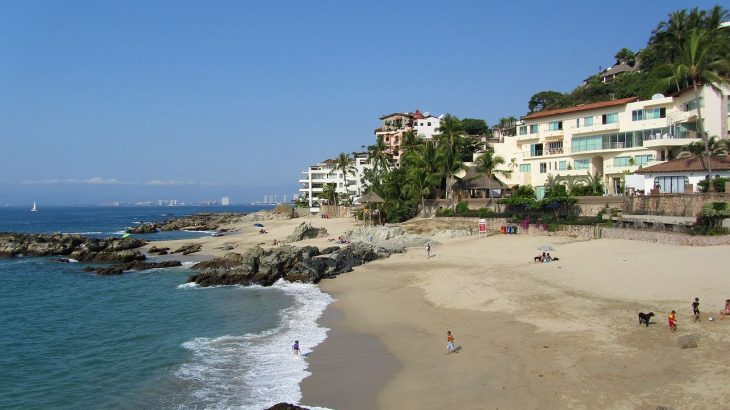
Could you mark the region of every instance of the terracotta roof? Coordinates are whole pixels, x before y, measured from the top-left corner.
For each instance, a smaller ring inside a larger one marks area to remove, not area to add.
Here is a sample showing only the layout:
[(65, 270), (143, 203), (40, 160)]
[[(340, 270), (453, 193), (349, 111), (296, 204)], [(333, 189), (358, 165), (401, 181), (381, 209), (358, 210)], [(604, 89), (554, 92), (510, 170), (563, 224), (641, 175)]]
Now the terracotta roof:
[[(685, 158), (673, 160), (640, 169), (636, 173), (640, 174), (655, 173), (678, 172), (682, 172), (705, 171), (705, 156), (693, 156)], [(730, 170), (730, 155), (725, 155), (721, 156), (715, 156), (711, 157), (711, 167), (713, 171), (720, 170)]]
[(563, 114), (567, 113), (583, 111), (613, 106), (624, 105), (633, 102), (638, 101), (638, 97), (630, 97), (609, 101), (605, 101), (580, 105), (579, 106), (543, 111), (532, 114), (522, 117), (523, 120), (539, 118)]

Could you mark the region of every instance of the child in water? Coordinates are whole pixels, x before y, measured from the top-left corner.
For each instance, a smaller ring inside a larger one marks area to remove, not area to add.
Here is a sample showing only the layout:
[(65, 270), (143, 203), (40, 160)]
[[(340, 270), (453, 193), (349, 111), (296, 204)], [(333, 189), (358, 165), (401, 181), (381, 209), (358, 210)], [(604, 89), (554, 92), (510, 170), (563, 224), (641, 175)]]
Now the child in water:
[(292, 345), (292, 350), (293, 354), (297, 356), (300, 355), (300, 349), (298, 340), (297, 339), (294, 343), (293, 347)]

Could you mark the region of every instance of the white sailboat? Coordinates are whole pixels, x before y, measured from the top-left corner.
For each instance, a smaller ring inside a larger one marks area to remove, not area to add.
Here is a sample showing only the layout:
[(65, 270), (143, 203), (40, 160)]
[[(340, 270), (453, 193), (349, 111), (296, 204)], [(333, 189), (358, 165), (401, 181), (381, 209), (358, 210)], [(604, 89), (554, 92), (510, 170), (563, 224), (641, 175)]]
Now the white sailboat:
[(33, 202), (33, 206), (31, 210), (29, 211), (34, 212), (36, 212), (37, 211), (36, 202)]

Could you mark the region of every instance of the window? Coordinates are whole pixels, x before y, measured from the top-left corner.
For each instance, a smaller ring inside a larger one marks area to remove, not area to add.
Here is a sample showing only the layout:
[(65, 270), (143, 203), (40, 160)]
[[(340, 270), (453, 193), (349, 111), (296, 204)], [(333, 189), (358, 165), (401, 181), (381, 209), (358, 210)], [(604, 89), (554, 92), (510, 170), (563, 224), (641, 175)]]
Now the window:
[(583, 120), (584, 127), (588, 127), (593, 125), (593, 117), (591, 116), (587, 116), (589, 117), (584, 117)]
[(549, 131), (559, 131), (563, 129), (563, 125), (562, 121), (555, 121), (549, 123), (549, 128), (548, 126)]
[(665, 176), (663, 177), (656, 177), (654, 180), (654, 186), (659, 188), (661, 193), (683, 193), (686, 185), (688, 184), (688, 178), (684, 176)]
[(603, 114), (602, 117), (602, 124), (610, 124), (617, 123), (618, 121), (618, 113), (613, 113), (609, 114)]
[(545, 162), (539, 164), (540, 169), (540, 173), (546, 173), (547, 171), (547, 163), (543, 163)]
[(559, 161), (559, 165), (558, 169), (562, 171), (565, 170), (567, 170), (567, 161)]
[(431, 126), (431, 122), (427, 122), (427, 126), (431, 127), (429, 126)]
[(538, 132), (538, 125), (530, 125), (529, 132), (531, 134), (537, 134)]
[(531, 172), (531, 164), (520, 164), (519, 167), (519, 171), (523, 173), (527, 173)]
[(614, 157), (613, 161), (613, 165), (616, 167), (620, 167), (629, 166), (630, 164), (630, 158), (632, 158), (627, 156), (623, 156), (621, 157)]
[(519, 129), (519, 135), (526, 135), (527, 133), (527, 126), (520, 126)]
[(575, 160), (574, 163), (574, 169), (577, 170), (587, 170), (589, 167), (589, 162), (588, 158), (583, 160)]
[(572, 139), (572, 152), (581, 152), (595, 150), (599, 150), (603, 149), (602, 144), (602, 139), (603, 139), (601, 135), (595, 135), (597, 136), (580, 137), (576, 137)]
[(632, 121), (640, 121), (649, 119), (653, 119), (666, 118), (666, 108), (651, 108), (653, 109), (637, 110), (632, 110)]
[[(697, 100), (696, 99), (692, 99), (682, 106), (684, 112), (685, 111), (689, 111), (694, 110), (698, 108)], [(700, 108), (704, 108), (704, 102), (702, 97), (700, 97), (699, 102), (700, 100), (700, 105), (699, 103)]]
[(644, 165), (653, 160), (653, 156), (654, 155), (651, 154), (647, 155), (638, 155), (634, 157), (635, 159), (635, 165), (643, 166)]

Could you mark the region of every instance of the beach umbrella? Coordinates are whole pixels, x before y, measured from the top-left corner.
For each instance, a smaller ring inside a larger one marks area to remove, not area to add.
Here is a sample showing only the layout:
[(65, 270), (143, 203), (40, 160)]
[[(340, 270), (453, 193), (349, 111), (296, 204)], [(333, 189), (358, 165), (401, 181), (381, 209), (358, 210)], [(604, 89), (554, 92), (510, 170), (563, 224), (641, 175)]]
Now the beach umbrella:
[(552, 245), (548, 244), (544, 244), (538, 248), (538, 250), (546, 252), (553, 251), (555, 251), (554, 247)]
[(263, 228), (264, 226), (264, 225), (260, 223), (256, 223), (256, 224), (252, 225), (256, 227)]

